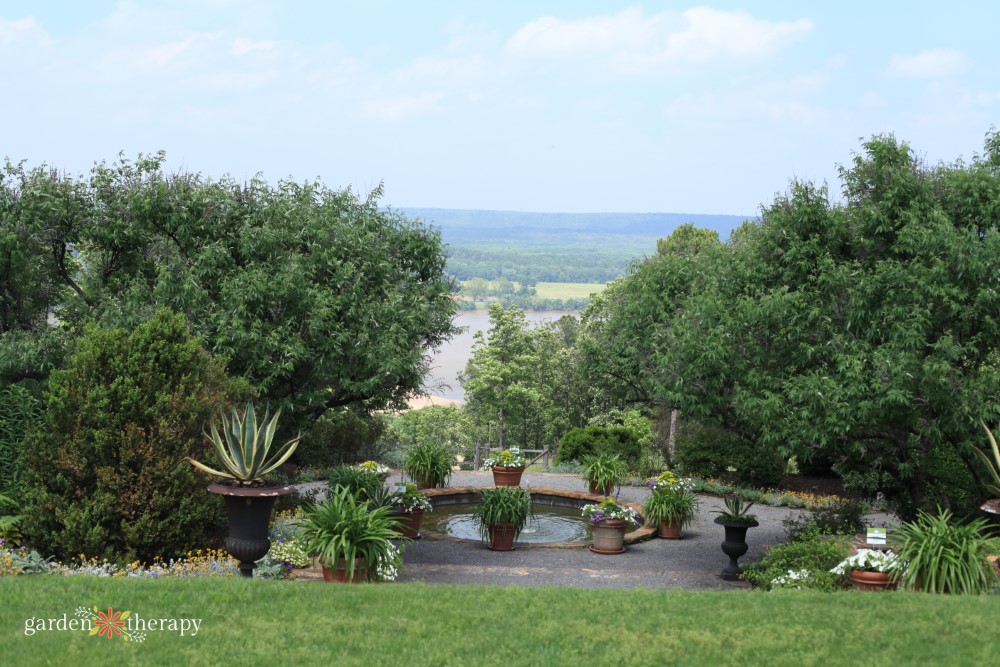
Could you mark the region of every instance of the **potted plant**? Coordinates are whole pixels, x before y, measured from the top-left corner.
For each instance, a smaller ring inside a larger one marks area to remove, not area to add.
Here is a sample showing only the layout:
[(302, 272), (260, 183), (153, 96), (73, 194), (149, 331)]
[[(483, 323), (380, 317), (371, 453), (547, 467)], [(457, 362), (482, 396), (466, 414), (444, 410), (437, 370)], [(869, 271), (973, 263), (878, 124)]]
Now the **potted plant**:
[(427, 497), (419, 492), (415, 484), (400, 484), (395, 487), (392, 497), (393, 513), (397, 518), (400, 524), (400, 531), (403, 536), (409, 539), (418, 539), (423, 513), (433, 510), (433, 505)]
[(659, 526), (658, 537), (666, 539), (681, 539), (683, 528), (690, 524), (698, 507), (698, 500), (693, 491), (693, 484), (690, 478), (679, 478), (670, 471), (666, 471), (648, 483), (653, 491), (643, 504), (642, 511), (647, 523)]
[(266, 476), (287, 461), (296, 448), (301, 436), (291, 439), (272, 454), (270, 450), (281, 410), (271, 416), (268, 409), (259, 425), (255, 413), (254, 404), (250, 400), (241, 414), (233, 408), (231, 419), (220, 414), (221, 434), (215, 420), (211, 421), (210, 432), (204, 435), (212, 444), (224, 471), (217, 470), (188, 457), (184, 459), (197, 469), (222, 478), (222, 481), (210, 484), (207, 490), (224, 497), (229, 521), (229, 535), (225, 542), (227, 551), (240, 562), (239, 569), (243, 576), (252, 577), (255, 562), (267, 554), (270, 547), (268, 532), (271, 512), (277, 497), (293, 492), (292, 487), (282, 484), (268, 484)]
[(322, 566), (324, 581), (352, 583), (362, 581), (377, 581), (379, 569), (390, 566), (394, 569), (399, 566), (400, 552), (390, 540), (401, 539), (398, 520), (392, 516), (390, 506), (373, 507), (370, 502), (361, 500), (345, 487), (336, 486), (322, 503), (304, 504), (301, 535), (308, 553), (316, 557)]
[(432, 443), (421, 443), (411, 448), (407, 453), (404, 465), (404, 470), (419, 488), (432, 488), (446, 485), (452, 473), (451, 456), (443, 446)]
[(830, 570), (832, 573), (848, 576), (856, 589), (864, 591), (882, 591), (895, 590), (897, 586), (897, 578), (900, 570), (898, 558), (890, 551), (882, 551), (867, 549), (861, 549), (854, 555), (849, 557)]
[(526, 460), (519, 448), (511, 447), (489, 457), (484, 461), (483, 470), (492, 470), (495, 486), (519, 486), (526, 464)]
[(620, 504), (613, 498), (609, 496), (599, 503), (585, 505), (582, 509), (582, 515), (588, 519), (593, 539), (593, 544), (590, 548), (593, 552), (601, 554), (619, 554), (624, 552), (624, 536), (628, 528), (638, 526), (640, 522), (639, 515), (633, 508)]
[(914, 521), (903, 524), (898, 531), (899, 542), (896, 554), (905, 567), (898, 578), (904, 588), (934, 593), (971, 594), (987, 592), (998, 582), (996, 569), (988, 557), (991, 553), (990, 540), (983, 535), (988, 524), (983, 518), (967, 523), (952, 522), (951, 511), (939, 509), (935, 516), (921, 510)]
[(490, 549), (496, 551), (510, 551), (521, 531), (534, 514), (531, 496), (528, 490), (517, 486), (498, 486), (491, 489), (487, 488), (480, 491), (480, 500), (473, 510), (473, 519), (483, 540), (488, 541)]
[(327, 482), (330, 490), (339, 485), (348, 489), (361, 500), (374, 500), (383, 495), (385, 488), (384, 479), (378, 472), (358, 466), (343, 465), (329, 469), (327, 475)]
[(744, 555), (749, 548), (746, 542), (746, 533), (748, 529), (759, 525), (755, 515), (749, 514), (748, 511), (755, 503), (747, 502), (736, 493), (725, 498), (725, 509), (714, 510), (719, 515), (714, 519), (715, 523), (722, 525), (725, 530), (725, 540), (722, 544), (722, 550), (730, 559), (730, 564), (723, 568), (721, 576), (724, 580), (738, 580), (742, 571), (738, 564), (738, 558)]
[(590, 493), (600, 493), (606, 496), (610, 496), (614, 488), (624, 482), (628, 475), (628, 464), (616, 454), (605, 454), (594, 456), (586, 456), (583, 461), (585, 467), (582, 477), (589, 485)]

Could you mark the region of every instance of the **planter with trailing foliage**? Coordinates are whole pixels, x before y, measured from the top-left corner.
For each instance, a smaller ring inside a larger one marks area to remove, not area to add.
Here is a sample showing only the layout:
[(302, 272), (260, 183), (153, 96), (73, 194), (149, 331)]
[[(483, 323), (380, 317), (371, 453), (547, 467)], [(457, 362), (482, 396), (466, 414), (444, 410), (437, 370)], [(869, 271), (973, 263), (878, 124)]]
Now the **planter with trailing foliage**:
[(483, 469), (492, 471), (495, 486), (519, 486), (527, 462), (519, 448), (512, 447), (489, 457), (483, 462)]
[(725, 531), (725, 538), (721, 546), (724, 553), (730, 560), (729, 564), (722, 569), (721, 578), (728, 581), (734, 581), (740, 578), (742, 571), (738, 563), (738, 559), (747, 553), (749, 547), (746, 541), (746, 534), (748, 529), (759, 525), (756, 517), (748, 512), (754, 503), (744, 501), (739, 495), (733, 495), (725, 498), (725, 509), (714, 511), (719, 515), (714, 519), (715, 523), (722, 525)]
[(273, 456), (269, 455), (281, 410), (270, 416), (267, 409), (259, 426), (252, 400), (241, 413), (234, 408), (230, 419), (221, 416), (221, 435), (217, 423), (213, 420), (207, 437), (225, 471), (216, 470), (187, 456), (187, 461), (197, 469), (222, 478), (221, 482), (210, 484), (208, 491), (223, 496), (229, 520), (229, 535), (225, 541), (227, 551), (240, 562), (239, 569), (242, 576), (252, 577), (256, 561), (264, 557), (270, 549), (268, 530), (271, 512), (277, 497), (293, 492), (291, 487), (281, 484), (268, 484), (265, 476), (280, 466), (292, 455), (299, 441), (297, 437), (285, 443)]
[(901, 562), (891, 550), (882, 550), (860, 549), (857, 553), (847, 558), (830, 571), (834, 573), (847, 576), (856, 590), (878, 592), (896, 590), (899, 577), (902, 571)]
[(399, 529), (402, 535), (408, 539), (419, 539), (419, 531), (422, 524), (422, 519), (425, 512), (432, 511), (433, 505), (426, 496), (419, 492), (415, 484), (402, 484), (396, 486), (391, 498), (392, 512), (400, 524)]
[(658, 526), (658, 536), (665, 539), (682, 539), (682, 529), (691, 523), (698, 505), (697, 497), (693, 491), (693, 482), (688, 478), (680, 478), (670, 471), (666, 471), (648, 483), (652, 491), (643, 504), (642, 513), (648, 524)]
[(495, 551), (511, 551), (517, 538), (529, 520), (534, 514), (531, 496), (529, 491), (518, 486), (498, 486), (491, 489), (487, 488), (480, 491), (480, 499), (473, 511), (473, 518), (482, 539), (488, 542), (489, 548)]
[(590, 548), (592, 552), (600, 554), (619, 554), (625, 552), (624, 541), (625, 535), (628, 529), (639, 525), (640, 519), (637, 512), (630, 507), (619, 504), (613, 497), (607, 497), (599, 503), (585, 505), (582, 509), (582, 513), (589, 521), (593, 543)]

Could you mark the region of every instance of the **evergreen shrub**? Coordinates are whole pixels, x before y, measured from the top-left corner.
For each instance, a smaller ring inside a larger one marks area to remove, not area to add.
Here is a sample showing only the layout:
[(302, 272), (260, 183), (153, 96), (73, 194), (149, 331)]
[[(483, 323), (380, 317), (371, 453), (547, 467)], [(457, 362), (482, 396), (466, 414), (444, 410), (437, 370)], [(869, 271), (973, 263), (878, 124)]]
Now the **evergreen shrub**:
[(247, 384), (228, 380), (223, 368), (189, 332), (182, 316), (163, 310), (131, 331), (89, 327), (81, 337), (66, 369), (51, 373), (41, 425), (27, 438), (25, 462), (25, 518), (23, 531), (36, 549), (65, 559), (80, 554), (121, 563), (138, 559), (146, 562), (180, 556), (190, 549), (207, 547), (210, 531), (224, 522), (221, 499), (207, 492), (208, 477), (196, 476), (183, 457), (205, 460), (209, 449), (202, 430), (208, 419), (232, 402), (244, 399), (249, 392)]

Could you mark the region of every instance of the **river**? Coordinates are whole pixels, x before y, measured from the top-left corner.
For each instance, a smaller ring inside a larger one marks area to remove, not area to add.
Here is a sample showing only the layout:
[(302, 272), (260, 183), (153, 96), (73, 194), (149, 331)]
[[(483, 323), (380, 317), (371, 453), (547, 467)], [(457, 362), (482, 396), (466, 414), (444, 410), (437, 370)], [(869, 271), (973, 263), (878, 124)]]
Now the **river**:
[[(431, 396), (448, 400), (463, 400), (464, 394), (458, 379), (458, 373), (464, 370), (471, 355), (475, 332), (489, 329), (489, 313), (484, 309), (474, 311), (459, 311), (454, 318), (455, 325), (463, 328), (463, 332), (456, 335), (433, 354), (430, 370), (425, 382), (424, 389)], [(554, 321), (565, 315), (578, 315), (578, 312), (556, 311), (525, 311), (526, 320), (534, 324)]]

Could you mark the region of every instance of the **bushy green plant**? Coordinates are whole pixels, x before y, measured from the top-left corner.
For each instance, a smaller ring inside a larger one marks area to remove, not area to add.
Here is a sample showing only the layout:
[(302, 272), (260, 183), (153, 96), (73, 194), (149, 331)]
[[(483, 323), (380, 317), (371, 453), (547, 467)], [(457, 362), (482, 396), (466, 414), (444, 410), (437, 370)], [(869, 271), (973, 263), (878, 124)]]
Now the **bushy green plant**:
[(349, 489), (351, 493), (363, 501), (374, 501), (381, 496), (381, 491), (385, 488), (383, 476), (372, 471), (353, 466), (339, 466), (326, 471), (326, 476), (331, 490), (339, 486)]
[(19, 385), (0, 386), (0, 492), (15, 500), (20, 498), (19, 480), (22, 466), (22, 447), (29, 430), (39, 422), (41, 417), (41, 404), (33, 394)]
[(610, 497), (606, 497), (600, 503), (586, 504), (582, 509), (582, 515), (592, 523), (598, 523), (605, 520), (612, 519), (618, 519), (623, 520), (630, 526), (638, 526), (640, 522), (640, 517), (636, 511), (631, 507), (621, 504), (614, 498)]
[(722, 478), (739, 485), (767, 488), (773, 487), (780, 483), (785, 473), (786, 461), (775, 449), (747, 440), (718, 426), (690, 421), (683, 421), (678, 429), (676, 440), (676, 464), (688, 474), (704, 477)]
[(320, 468), (326, 468), (349, 464), (367, 459), (383, 460), (387, 446), (380, 440), (386, 428), (384, 415), (359, 415), (354, 411), (346, 409), (333, 409), (326, 412), (305, 432), (297, 449), (291, 460), (299, 465)]
[(756, 503), (747, 501), (739, 494), (735, 493), (727, 496), (724, 500), (724, 508), (713, 510), (713, 513), (718, 515), (715, 520), (716, 523), (756, 524), (756, 516), (747, 512)]
[(473, 509), (473, 519), (483, 540), (489, 541), (492, 526), (497, 526), (505, 535), (509, 529), (513, 531), (515, 540), (534, 513), (530, 492), (524, 488), (512, 486), (502, 486), (493, 488), (485, 488), (480, 491), (480, 499)]
[(406, 473), (419, 484), (423, 483), (429, 487), (445, 486), (450, 479), (452, 472), (452, 456), (444, 446), (428, 442), (424, 442), (410, 448), (407, 453), (406, 460), (403, 467)]
[(584, 469), (582, 477), (597, 488), (598, 492), (602, 493), (606, 490), (620, 485), (629, 475), (628, 464), (617, 454), (603, 453), (595, 456), (591, 454), (583, 459)]
[(223, 523), (222, 502), (206, 492), (204, 479), (198, 479), (182, 461), (185, 456), (202, 457), (206, 450), (202, 427), (221, 407), (246, 398), (246, 384), (232, 384), (221, 367), (189, 332), (183, 317), (162, 310), (151, 319), (130, 331), (89, 328), (79, 341), (67, 368), (51, 374), (43, 420), (26, 444), (24, 532), (39, 551), (63, 558), (82, 553), (119, 562), (177, 556), (209, 542), (209, 531)]
[(848, 554), (851, 542), (846, 537), (831, 537), (822, 535), (814, 526), (808, 526), (796, 539), (770, 548), (760, 560), (744, 567), (744, 577), (756, 587), (768, 590), (775, 588), (796, 588), (832, 591), (842, 588), (842, 575), (831, 572)]
[(308, 504), (303, 508), (302, 535), (308, 553), (316, 555), (320, 562), (329, 568), (336, 569), (340, 563), (344, 564), (348, 581), (352, 579), (356, 570), (360, 566), (363, 580), (373, 581), (377, 579), (380, 565), (400, 560), (400, 553), (390, 540), (401, 539), (398, 520), (391, 515), (389, 506), (373, 507), (366, 501), (361, 501), (345, 487), (333, 487), (327, 500), (318, 504)]
[(817, 507), (808, 514), (795, 517), (790, 516), (782, 522), (790, 539), (795, 539), (809, 526), (814, 526), (821, 534), (834, 535), (853, 535), (865, 528), (867, 524), (865, 516), (868, 507), (865, 503), (850, 499), (842, 499), (838, 498), (830, 504), (822, 507)]
[(643, 451), (635, 432), (623, 426), (603, 427), (599, 425), (572, 429), (565, 434), (560, 441), (557, 457), (557, 462), (583, 461), (585, 457), (603, 454), (618, 454), (626, 463), (628, 468), (638, 468), (642, 463)]
[(664, 522), (675, 523), (682, 527), (690, 524), (699, 505), (697, 498), (693, 491), (693, 481), (689, 478), (679, 478), (670, 470), (664, 472), (649, 483), (652, 492), (643, 503), (642, 510), (643, 515), (649, 524), (658, 525)]
[(920, 510), (915, 521), (904, 523), (898, 532), (899, 544), (897, 551), (898, 558), (905, 568), (900, 578), (902, 585), (907, 588), (934, 593), (969, 594), (988, 592), (997, 582), (997, 574), (993, 565), (987, 558), (991, 551), (990, 540), (983, 535), (987, 523), (981, 519), (966, 523), (954, 522), (952, 512), (939, 509), (937, 516)]
[(21, 514), (19, 505), (12, 499), (4, 495), (0, 494), (0, 540), (4, 543), (20, 546), (22, 536), (19, 527), (19, 525), (23, 518), (23, 514)]

